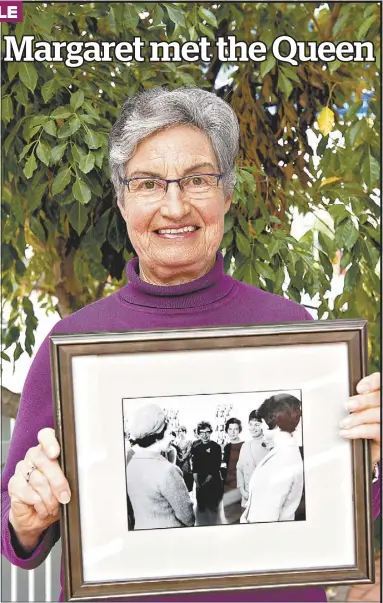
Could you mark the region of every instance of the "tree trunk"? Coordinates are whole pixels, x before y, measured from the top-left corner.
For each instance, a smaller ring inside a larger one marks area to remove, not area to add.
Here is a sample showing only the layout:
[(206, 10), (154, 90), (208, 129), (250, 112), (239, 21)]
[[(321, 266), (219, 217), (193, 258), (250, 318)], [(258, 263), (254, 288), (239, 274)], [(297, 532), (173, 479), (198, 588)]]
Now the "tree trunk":
[(7, 388), (1, 385), (2, 410), (2, 415), (6, 417), (15, 419), (17, 414), (20, 400), (21, 394), (14, 393)]

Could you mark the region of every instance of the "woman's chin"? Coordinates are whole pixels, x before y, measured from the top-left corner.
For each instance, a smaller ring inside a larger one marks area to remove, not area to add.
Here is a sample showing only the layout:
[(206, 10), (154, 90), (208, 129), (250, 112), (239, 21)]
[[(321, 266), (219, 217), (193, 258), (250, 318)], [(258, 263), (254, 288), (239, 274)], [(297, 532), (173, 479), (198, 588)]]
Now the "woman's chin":
[(183, 273), (193, 275), (200, 272), (208, 271), (208, 264), (206, 256), (199, 254), (190, 253), (188, 254), (176, 253), (175, 250), (168, 250), (170, 251), (159, 254), (153, 264), (153, 270), (160, 272), (167, 272), (171, 273), (175, 276), (178, 271), (181, 277)]

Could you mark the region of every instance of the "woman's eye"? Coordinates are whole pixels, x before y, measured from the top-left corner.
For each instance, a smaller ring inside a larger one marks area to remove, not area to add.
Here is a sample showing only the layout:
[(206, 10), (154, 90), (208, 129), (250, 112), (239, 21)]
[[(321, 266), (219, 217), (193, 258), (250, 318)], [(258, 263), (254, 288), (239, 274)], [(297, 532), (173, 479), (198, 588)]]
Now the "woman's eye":
[(145, 181), (144, 184), (144, 188), (147, 190), (152, 190), (154, 189), (156, 184), (155, 181)]
[(192, 184), (195, 186), (199, 186), (203, 184), (203, 179), (201, 177), (197, 177), (197, 176), (192, 178)]

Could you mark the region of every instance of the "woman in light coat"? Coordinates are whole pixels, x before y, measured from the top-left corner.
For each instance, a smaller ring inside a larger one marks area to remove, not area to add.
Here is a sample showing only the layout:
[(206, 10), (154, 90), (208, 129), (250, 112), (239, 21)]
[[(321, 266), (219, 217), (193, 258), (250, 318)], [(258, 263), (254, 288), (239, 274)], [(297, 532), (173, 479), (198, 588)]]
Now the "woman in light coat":
[(301, 418), (301, 403), (296, 397), (283, 393), (275, 395), (264, 401), (258, 411), (259, 416), (265, 421), (269, 428), (273, 447), (255, 468), (249, 483), (249, 497), (245, 511), (241, 518), (241, 523), (269, 522), (294, 520), (296, 511), (302, 498), (303, 486), (303, 464), (301, 455), (293, 434)]

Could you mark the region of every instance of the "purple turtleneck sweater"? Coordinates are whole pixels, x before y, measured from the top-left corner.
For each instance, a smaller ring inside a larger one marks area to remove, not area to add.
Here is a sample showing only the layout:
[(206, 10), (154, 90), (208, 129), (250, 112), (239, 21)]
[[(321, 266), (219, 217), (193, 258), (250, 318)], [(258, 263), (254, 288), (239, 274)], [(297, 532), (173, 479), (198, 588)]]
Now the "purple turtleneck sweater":
[[(60, 321), (53, 329), (53, 333), (66, 333), (145, 330), (175, 328), (261, 324), (310, 320), (311, 316), (303, 307), (289, 300), (237, 281), (223, 273), (223, 256), (218, 253), (216, 263), (210, 272), (201, 278), (182, 285), (161, 287), (143, 282), (139, 277), (138, 259), (134, 259), (127, 266), (128, 284), (112, 295), (88, 306)], [(33, 569), (42, 563), (59, 537), (59, 521), (49, 528), (32, 554), (26, 557), (17, 545), (8, 523), (10, 501), (7, 491), (8, 481), (14, 473), (17, 462), (23, 459), (28, 449), (37, 444), (37, 432), (45, 427), (53, 427), (53, 417), (49, 349), (49, 337), (47, 337), (35, 357), (25, 383), (5, 469), (2, 478), (2, 553), (12, 563), (24, 569)], [(325, 590), (319, 587), (302, 587), (301, 588), (254, 590), (182, 595), (182, 601), (283, 602), (326, 602)], [(167, 596), (159, 598), (148, 597), (144, 598), (137, 597), (137, 601), (180, 601), (180, 595)], [(380, 495), (380, 483), (374, 485), (374, 516), (378, 514)], [(63, 600), (61, 592), (59, 601)]]

